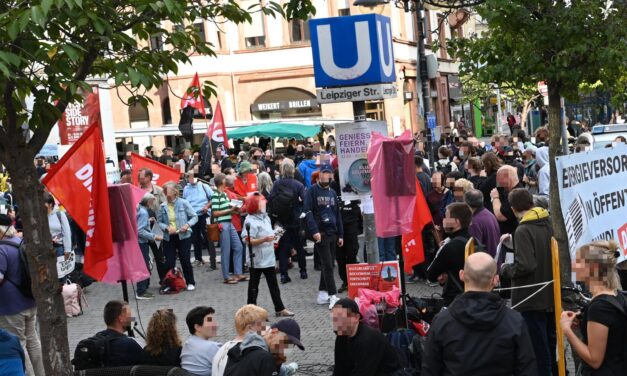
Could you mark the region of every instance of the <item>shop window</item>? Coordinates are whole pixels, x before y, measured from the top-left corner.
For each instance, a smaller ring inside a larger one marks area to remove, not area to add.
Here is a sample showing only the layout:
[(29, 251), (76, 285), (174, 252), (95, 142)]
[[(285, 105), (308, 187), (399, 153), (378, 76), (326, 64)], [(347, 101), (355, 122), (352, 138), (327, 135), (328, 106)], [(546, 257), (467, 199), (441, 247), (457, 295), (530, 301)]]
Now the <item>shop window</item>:
[(259, 4), (260, 4), (259, 0), (240, 0), (240, 7), (244, 10), (249, 10), (252, 19), (250, 23), (246, 23), (242, 24), (245, 43), (246, 48), (254, 48), (265, 47), (266, 37), (265, 35), (264, 18), (263, 14), (260, 10)]
[(385, 121), (384, 102), (382, 101), (371, 101), (366, 103), (366, 119)]
[(290, 30), (291, 43), (301, 43), (306, 42), (310, 40), (310, 36), (309, 25), (308, 20), (294, 20), (289, 22)]

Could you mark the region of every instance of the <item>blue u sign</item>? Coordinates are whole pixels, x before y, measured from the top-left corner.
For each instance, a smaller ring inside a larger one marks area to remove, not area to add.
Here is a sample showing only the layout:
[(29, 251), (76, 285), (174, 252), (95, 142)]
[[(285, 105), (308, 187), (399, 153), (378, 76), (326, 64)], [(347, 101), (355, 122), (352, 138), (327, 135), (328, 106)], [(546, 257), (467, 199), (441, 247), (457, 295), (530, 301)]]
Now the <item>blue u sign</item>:
[(317, 87), (336, 87), (395, 82), (396, 78), (395, 72), (390, 19), (384, 16), (373, 14), (363, 15), (315, 19), (309, 21), (310, 25), (315, 81)]

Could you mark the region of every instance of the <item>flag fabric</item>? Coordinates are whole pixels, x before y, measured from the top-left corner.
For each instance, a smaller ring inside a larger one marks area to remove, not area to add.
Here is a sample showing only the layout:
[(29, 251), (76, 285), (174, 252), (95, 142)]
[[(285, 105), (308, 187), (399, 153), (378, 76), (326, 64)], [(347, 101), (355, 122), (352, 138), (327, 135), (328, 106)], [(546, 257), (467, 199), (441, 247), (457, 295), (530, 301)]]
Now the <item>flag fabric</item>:
[(194, 107), (188, 106), (181, 111), (181, 114), (178, 128), (185, 140), (191, 143), (193, 140), (193, 117)]
[(215, 155), (216, 150), (220, 147), (224, 148), (225, 150), (229, 150), (229, 146), (224, 120), (219, 101), (218, 101), (212, 121), (207, 130), (207, 136), (211, 142), (212, 153)]
[(422, 237), (422, 232), (425, 226), (432, 222), (432, 219), (429, 208), (417, 178), (416, 180), (416, 197), (412, 221), (412, 231), (402, 235), (402, 242), (404, 262), (404, 268), (406, 273), (412, 273), (412, 267), (425, 261)]
[(141, 168), (147, 168), (151, 170), (153, 174), (153, 183), (159, 186), (163, 186), (166, 182), (172, 181), (178, 183), (180, 179), (181, 172), (177, 169), (166, 166), (161, 163), (148, 158), (143, 157), (140, 155), (135, 153), (131, 153), (131, 163), (133, 167), (132, 181), (134, 186), (139, 186), (138, 174)]
[(196, 73), (187, 90), (183, 96), (181, 100), (180, 109), (183, 110), (187, 107), (191, 107), (197, 110), (204, 116), (206, 116), (200, 82), (199, 79), (198, 74)]
[(77, 224), (86, 233), (86, 242), (84, 268), (85, 273), (97, 280), (101, 281), (107, 270), (107, 260), (113, 255), (111, 222), (104, 156), (100, 128), (97, 124), (89, 127), (58, 163), (51, 170), (42, 181), (49, 191), (63, 206)]

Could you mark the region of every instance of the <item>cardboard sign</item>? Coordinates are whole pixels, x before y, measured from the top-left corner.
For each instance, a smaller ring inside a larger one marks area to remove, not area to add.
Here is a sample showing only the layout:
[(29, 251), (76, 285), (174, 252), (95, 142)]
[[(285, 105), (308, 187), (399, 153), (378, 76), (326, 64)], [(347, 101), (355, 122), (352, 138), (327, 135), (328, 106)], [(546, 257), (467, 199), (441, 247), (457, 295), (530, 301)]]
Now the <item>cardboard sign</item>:
[(348, 296), (352, 298), (356, 297), (360, 288), (365, 288), (377, 291), (383, 292), (392, 290), (393, 286), (397, 286), (400, 290), (399, 266), (397, 261), (389, 261), (376, 264), (368, 264), (364, 263), (347, 265)]

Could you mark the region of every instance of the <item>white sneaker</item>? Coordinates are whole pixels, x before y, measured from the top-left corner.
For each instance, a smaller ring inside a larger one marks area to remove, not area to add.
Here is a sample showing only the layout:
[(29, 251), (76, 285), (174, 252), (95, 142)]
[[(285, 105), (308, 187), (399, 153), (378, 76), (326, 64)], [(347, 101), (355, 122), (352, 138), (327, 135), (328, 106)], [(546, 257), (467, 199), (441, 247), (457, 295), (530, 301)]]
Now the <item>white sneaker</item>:
[(325, 291), (320, 291), (317, 300), (317, 304), (322, 305), (329, 303), (329, 296), (327, 292)]
[(195, 285), (191, 284), (188, 284), (187, 287), (187, 291), (194, 291), (195, 289)]
[(340, 300), (336, 295), (331, 295), (329, 299), (329, 309), (332, 309), (336, 302)]

